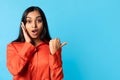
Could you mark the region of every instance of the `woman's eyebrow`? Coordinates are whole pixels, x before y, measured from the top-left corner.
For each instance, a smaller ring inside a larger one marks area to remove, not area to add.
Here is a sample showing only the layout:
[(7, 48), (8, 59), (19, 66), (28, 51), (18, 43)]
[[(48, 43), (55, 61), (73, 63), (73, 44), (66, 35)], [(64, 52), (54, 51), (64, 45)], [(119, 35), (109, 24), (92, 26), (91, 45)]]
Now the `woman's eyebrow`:
[(30, 17), (25, 17), (28, 18), (32, 18)]
[(43, 18), (41, 16), (37, 16), (36, 18), (40, 18), (38, 17)]

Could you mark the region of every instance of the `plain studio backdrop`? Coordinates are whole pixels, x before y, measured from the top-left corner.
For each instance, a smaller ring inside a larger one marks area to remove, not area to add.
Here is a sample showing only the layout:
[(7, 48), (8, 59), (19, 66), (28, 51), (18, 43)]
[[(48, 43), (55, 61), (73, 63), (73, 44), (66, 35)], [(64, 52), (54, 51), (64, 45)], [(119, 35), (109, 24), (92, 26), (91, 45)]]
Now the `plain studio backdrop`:
[(57, 37), (61, 39), (61, 42), (67, 41), (68, 45), (64, 46), (63, 49), (62, 54), (63, 66), (64, 76), (64, 80), (120, 80), (120, 0), (17, 0), (19, 1), (13, 0), (1, 0), (0, 3), (0, 80), (12, 80), (12, 76), (11, 75), (8, 71), (6, 65), (6, 47), (8, 43), (17, 38), (19, 30), (20, 21), (22, 16), (23, 11), (30, 6), (38, 6), (42, 8), (45, 13), (48, 22), (50, 34), (51, 34), (52, 38), (56, 38)]

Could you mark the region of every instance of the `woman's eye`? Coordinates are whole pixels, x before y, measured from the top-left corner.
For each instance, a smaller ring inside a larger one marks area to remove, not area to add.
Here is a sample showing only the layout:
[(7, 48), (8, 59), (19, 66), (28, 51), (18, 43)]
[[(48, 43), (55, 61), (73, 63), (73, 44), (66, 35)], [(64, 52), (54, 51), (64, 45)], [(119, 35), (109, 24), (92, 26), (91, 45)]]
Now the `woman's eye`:
[(38, 19), (37, 22), (42, 22), (42, 19)]
[(31, 23), (33, 21), (28, 20), (27, 23)]

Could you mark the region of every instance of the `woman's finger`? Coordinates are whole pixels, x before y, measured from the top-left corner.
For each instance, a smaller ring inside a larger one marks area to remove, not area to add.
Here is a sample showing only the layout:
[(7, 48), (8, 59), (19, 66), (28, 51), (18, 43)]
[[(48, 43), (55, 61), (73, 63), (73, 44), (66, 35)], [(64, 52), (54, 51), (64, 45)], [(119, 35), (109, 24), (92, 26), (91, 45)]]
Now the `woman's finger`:
[(62, 47), (68, 43), (66, 42), (64, 42), (59, 46)]
[(25, 28), (24, 23), (22, 21), (21, 26), (22, 30), (25, 31), (26, 31)]

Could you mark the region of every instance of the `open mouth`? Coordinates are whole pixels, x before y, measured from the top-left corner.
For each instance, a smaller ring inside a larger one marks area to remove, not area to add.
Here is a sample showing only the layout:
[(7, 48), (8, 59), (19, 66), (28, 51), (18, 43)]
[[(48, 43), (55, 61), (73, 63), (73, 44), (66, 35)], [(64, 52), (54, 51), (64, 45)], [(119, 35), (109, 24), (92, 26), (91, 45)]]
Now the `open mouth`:
[(33, 35), (34, 34), (37, 34), (38, 32), (38, 30), (32, 30)]

